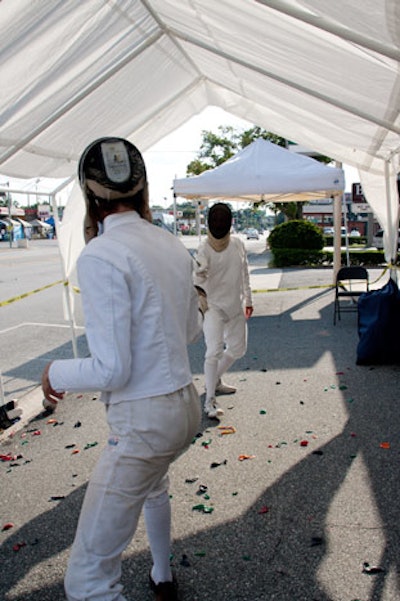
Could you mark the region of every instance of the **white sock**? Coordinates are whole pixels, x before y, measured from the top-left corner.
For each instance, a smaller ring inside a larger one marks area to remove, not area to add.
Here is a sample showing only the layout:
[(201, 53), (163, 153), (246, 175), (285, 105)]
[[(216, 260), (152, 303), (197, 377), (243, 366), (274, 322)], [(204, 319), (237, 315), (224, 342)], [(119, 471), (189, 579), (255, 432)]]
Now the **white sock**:
[(235, 361), (235, 360), (230, 354), (225, 351), (222, 357), (218, 363), (217, 369), (217, 373), (216, 382), (218, 382), (221, 378), (224, 373), (232, 366)]
[(212, 361), (212, 362), (206, 360), (204, 366), (205, 378), (206, 398), (206, 402), (210, 400), (211, 398), (215, 397), (215, 390), (217, 382), (217, 362)]
[(156, 583), (172, 581), (172, 574), (170, 564), (170, 543), (171, 521), (171, 510), (168, 492), (166, 491), (156, 497), (147, 499), (144, 504), (144, 516), (149, 543), (153, 561), (153, 566), (151, 572), (152, 579)]

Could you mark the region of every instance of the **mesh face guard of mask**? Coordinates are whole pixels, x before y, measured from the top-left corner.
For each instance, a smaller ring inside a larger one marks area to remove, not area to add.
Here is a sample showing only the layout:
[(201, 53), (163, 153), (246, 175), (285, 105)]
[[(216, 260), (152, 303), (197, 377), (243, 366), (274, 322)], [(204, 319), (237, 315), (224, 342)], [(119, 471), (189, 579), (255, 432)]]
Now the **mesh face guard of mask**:
[(230, 208), (225, 204), (221, 203), (217, 203), (211, 207), (208, 216), (208, 227), (210, 232), (213, 237), (217, 239), (221, 239), (226, 236), (229, 232), (231, 228), (232, 220), (232, 214)]

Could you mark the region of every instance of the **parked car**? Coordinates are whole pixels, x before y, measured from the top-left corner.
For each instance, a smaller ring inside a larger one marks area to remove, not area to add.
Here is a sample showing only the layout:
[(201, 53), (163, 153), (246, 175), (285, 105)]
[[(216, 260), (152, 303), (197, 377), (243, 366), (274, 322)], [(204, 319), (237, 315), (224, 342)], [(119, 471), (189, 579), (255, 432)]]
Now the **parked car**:
[(355, 229), (352, 229), (349, 235), (352, 237), (360, 237), (361, 235), (359, 231), (360, 230), (358, 230), (354, 228)]
[(259, 232), (254, 228), (248, 228), (246, 232), (246, 234), (247, 240), (252, 239), (259, 239)]
[(378, 250), (383, 249), (383, 230), (379, 230), (373, 235), (372, 245), (378, 249)]
[[(375, 248), (379, 250), (383, 249), (383, 238), (384, 230), (381, 229), (377, 231), (373, 237), (372, 244)], [(400, 230), (399, 228), (398, 235), (398, 248), (400, 248)]]
[[(324, 235), (329, 236), (334, 236), (335, 231), (333, 227), (324, 227), (323, 232)], [(341, 228), (341, 235), (342, 237), (346, 236), (346, 229), (343, 225)]]

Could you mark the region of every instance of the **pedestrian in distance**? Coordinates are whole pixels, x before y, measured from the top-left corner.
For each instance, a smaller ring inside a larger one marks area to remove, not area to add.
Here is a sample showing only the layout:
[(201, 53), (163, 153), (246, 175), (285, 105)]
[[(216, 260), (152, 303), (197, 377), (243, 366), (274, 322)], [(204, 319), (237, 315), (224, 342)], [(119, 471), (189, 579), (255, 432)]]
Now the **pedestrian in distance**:
[(224, 412), (217, 402), (216, 396), (222, 394), (232, 394), (236, 392), (236, 388), (223, 382), (222, 377), (235, 361), (243, 356), (247, 349), (247, 320), (253, 314), (253, 307), (246, 250), (242, 241), (237, 237), (231, 236), (232, 216), (230, 208), (225, 203), (216, 203), (210, 209), (208, 215), (208, 232), (207, 239), (200, 246), (197, 253), (194, 282), (206, 292), (208, 310), (204, 314), (203, 330), (206, 347), (204, 366), (205, 386), (206, 392), (204, 410), (209, 418), (217, 420)]
[(177, 584), (170, 567), (170, 535), (171, 513), (168, 489), (168, 470), (171, 463), (188, 448), (199, 428), (201, 413), (200, 401), (192, 381), (187, 346), (202, 334), (202, 318), (193, 281), (193, 262), (188, 252), (177, 238), (151, 223), (145, 163), (138, 149), (128, 141), (118, 138), (102, 138), (89, 145), (83, 153), (79, 165), (79, 179), (88, 209), (88, 217), (84, 223), (92, 228), (77, 264), (90, 357), (52, 361), (44, 370), (41, 382), (45, 398), (54, 403), (63, 398), (65, 391), (101, 391), (109, 430), (108, 441), (91, 476), (82, 507), (65, 577), (65, 588), (68, 601), (125, 601), (120, 580), (122, 553), (133, 538), (142, 508), (153, 562), (149, 575), (149, 583), (157, 601), (178, 601)]

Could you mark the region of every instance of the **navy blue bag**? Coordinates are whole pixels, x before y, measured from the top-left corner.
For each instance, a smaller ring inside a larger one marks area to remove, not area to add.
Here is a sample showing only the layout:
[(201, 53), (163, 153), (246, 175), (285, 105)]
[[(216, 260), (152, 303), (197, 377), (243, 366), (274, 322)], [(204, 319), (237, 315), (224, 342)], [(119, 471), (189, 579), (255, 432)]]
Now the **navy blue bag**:
[(398, 287), (394, 280), (390, 279), (388, 283), (380, 289), (364, 293), (359, 297), (358, 306), (358, 328), (359, 340), (357, 348), (357, 365), (388, 364), (400, 364), (400, 295)]

